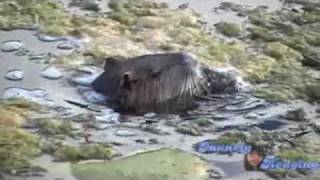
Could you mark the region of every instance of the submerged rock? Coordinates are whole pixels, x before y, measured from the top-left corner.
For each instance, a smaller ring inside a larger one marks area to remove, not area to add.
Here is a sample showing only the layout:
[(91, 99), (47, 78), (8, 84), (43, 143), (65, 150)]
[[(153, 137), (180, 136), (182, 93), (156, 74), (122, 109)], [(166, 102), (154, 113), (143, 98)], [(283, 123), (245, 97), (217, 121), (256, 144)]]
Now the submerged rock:
[(61, 72), (61, 71), (54, 67), (50, 67), (46, 69), (40, 74), (44, 77), (50, 79), (58, 79), (62, 77), (63, 75)]
[(22, 80), (24, 75), (23, 71), (22, 71), (18, 69), (12, 69), (14, 70), (10, 70), (6, 73), (5, 77), (9, 80), (17, 81)]
[(1, 50), (4, 52), (11, 52), (16, 51), (23, 47), (23, 43), (21, 41), (17, 40), (8, 40), (10, 41), (6, 41), (2, 42), (1, 46)]
[(42, 89), (27, 89), (14, 87), (10, 87), (10, 88), (5, 89), (3, 95), (3, 99), (21, 98), (35, 102), (41, 104), (52, 105), (53, 102), (49, 99), (47, 91)]

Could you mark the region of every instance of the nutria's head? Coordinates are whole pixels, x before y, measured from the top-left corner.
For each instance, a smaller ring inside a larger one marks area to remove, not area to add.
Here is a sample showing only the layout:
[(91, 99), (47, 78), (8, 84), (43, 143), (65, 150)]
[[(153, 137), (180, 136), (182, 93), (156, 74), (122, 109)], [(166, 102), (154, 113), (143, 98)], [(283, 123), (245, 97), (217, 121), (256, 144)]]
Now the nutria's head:
[(168, 54), (159, 54), (147, 55), (131, 58), (125, 61), (107, 60), (105, 66), (105, 73), (101, 75), (99, 85), (103, 80), (105, 91), (95, 87), (96, 82), (94, 82), (93, 86), (95, 90), (99, 89), (104, 95), (111, 96), (119, 100), (120, 107), (127, 111), (141, 112), (154, 111), (175, 111), (175, 109), (184, 109), (189, 107), (193, 101), (193, 97), (201, 93), (203, 81), (201, 69), (199, 63), (190, 56), (183, 53), (172, 53)]

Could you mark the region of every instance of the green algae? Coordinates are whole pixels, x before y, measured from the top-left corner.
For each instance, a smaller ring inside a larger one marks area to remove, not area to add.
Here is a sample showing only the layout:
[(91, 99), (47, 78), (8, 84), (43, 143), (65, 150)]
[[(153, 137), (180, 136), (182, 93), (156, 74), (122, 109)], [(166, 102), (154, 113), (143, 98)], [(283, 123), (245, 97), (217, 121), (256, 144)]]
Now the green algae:
[(61, 161), (78, 161), (83, 160), (96, 159), (109, 160), (119, 155), (116, 150), (113, 149), (109, 146), (101, 144), (83, 144), (79, 146), (63, 145), (59, 146), (53, 154), (56, 160)]
[(80, 180), (85, 180), (90, 179), (101, 180), (105, 179), (112, 180), (148, 180), (152, 179), (159, 180), (198, 180), (207, 179), (207, 172), (208, 167), (207, 163), (203, 161), (199, 158), (190, 154), (185, 153), (179, 150), (163, 149), (158, 151), (148, 152), (143, 153), (117, 160), (114, 160), (102, 163), (75, 164), (71, 165), (73, 174)]

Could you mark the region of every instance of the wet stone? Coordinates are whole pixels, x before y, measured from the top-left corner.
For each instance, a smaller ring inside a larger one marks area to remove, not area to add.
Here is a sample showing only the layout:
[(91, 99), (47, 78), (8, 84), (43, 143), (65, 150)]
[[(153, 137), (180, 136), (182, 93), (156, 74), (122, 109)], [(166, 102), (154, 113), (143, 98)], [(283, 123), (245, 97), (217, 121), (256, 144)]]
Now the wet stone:
[(83, 91), (78, 88), (79, 91), (87, 102), (100, 104), (104, 104), (107, 99), (104, 95), (94, 92), (96, 91), (90, 90)]
[(85, 86), (91, 86), (92, 82), (97, 78), (98, 74), (93, 74), (91, 75), (85, 75), (78, 77), (72, 78), (72, 81), (78, 85)]
[(118, 130), (114, 133), (114, 134), (121, 137), (127, 137), (136, 136), (136, 133), (133, 131), (125, 129), (120, 129)]
[(23, 43), (21, 41), (15, 40), (9, 40), (11, 41), (6, 41), (2, 42), (1, 46), (1, 50), (4, 52), (11, 52), (16, 51), (23, 47)]
[(156, 116), (156, 113), (151, 112), (149, 113), (144, 114), (144, 117), (147, 118), (152, 118)]
[(31, 53), (30, 55), (29, 53), (29, 58), (27, 59), (32, 60), (46, 60), (50, 57), (51, 53), (43, 53), (39, 54), (35, 53)]
[(24, 75), (23, 71), (22, 71), (18, 69), (12, 69), (14, 70), (10, 70), (6, 73), (5, 78), (9, 80), (16, 81), (22, 80)]
[(75, 45), (70, 41), (64, 41), (66, 42), (62, 42), (60, 45), (59, 43), (57, 47), (58, 49), (67, 50), (71, 50), (75, 48)]
[(37, 34), (37, 38), (41, 41), (46, 42), (53, 42), (65, 40), (65, 39), (64, 37), (60, 37), (52, 36), (41, 34)]
[(17, 56), (26, 56), (30, 51), (26, 49), (22, 48), (21, 48), (14, 54)]
[(97, 116), (95, 116), (96, 121), (104, 123), (117, 123), (115, 124), (119, 123), (120, 115), (120, 114), (115, 112), (111, 109), (104, 109), (106, 110), (102, 110), (102, 114)]
[(200, 136), (201, 134), (201, 133), (198, 128), (192, 126), (186, 125), (181, 125), (177, 127), (176, 130), (178, 132), (182, 134), (185, 134), (195, 136)]
[(77, 68), (77, 71), (80, 72), (92, 74), (98, 74), (98, 68), (94, 66), (84, 66)]
[(61, 71), (54, 67), (50, 67), (46, 69), (40, 74), (44, 77), (50, 79), (58, 79), (62, 77), (63, 75), (61, 72)]
[(27, 89), (14, 87), (6, 88), (3, 94), (3, 99), (19, 98), (23, 98), (40, 104), (52, 105), (53, 102), (49, 99), (47, 91), (42, 89), (30, 89), (32, 90)]
[(259, 115), (255, 113), (249, 113), (245, 115), (244, 114), (244, 118), (249, 119), (258, 119), (259, 117)]

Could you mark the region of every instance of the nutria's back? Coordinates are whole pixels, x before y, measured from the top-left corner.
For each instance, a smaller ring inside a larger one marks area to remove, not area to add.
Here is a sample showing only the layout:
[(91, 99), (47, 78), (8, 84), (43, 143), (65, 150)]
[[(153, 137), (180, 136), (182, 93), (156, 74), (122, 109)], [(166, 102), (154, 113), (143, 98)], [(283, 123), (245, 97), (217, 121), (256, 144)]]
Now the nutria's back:
[(183, 53), (170, 53), (166, 54), (156, 54), (146, 55), (130, 58), (124, 61), (106, 60), (105, 72), (93, 82), (93, 88), (97, 91), (118, 100), (121, 108), (127, 111), (141, 112), (154, 111), (175, 111), (175, 109), (184, 109), (192, 107), (193, 97), (201, 92), (202, 79), (201, 74), (201, 69), (197, 61), (187, 54)]

